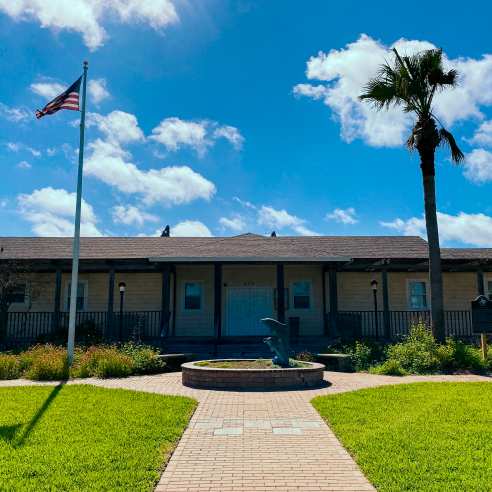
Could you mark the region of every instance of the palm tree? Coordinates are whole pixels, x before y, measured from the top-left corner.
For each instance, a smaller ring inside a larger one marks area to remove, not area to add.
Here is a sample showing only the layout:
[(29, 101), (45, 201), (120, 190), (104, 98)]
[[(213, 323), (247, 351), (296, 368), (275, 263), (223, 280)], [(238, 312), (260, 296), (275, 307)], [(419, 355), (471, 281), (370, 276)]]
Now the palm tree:
[(442, 62), (442, 50), (438, 49), (427, 50), (411, 56), (400, 56), (397, 50), (393, 49), (395, 56), (393, 64), (386, 63), (381, 66), (376, 76), (368, 82), (360, 99), (370, 101), (378, 111), (393, 106), (401, 106), (404, 112), (415, 114), (416, 122), (407, 141), (408, 150), (418, 150), (423, 181), (425, 215), (429, 255), (429, 270), (431, 293), (432, 330), (436, 339), (442, 343), (445, 339), (441, 259), (437, 218), (435, 188), (435, 153), (438, 146), (445, 145), (449, 147), (452, 160), (456, 163), (462, 162), (464, 156), (451, 133), (445, 129), (433, 112), (433, 101), (435, 94), (447, 88), (455, 87), (457, 83), (457, 72), (453, 70), (445, 71)]

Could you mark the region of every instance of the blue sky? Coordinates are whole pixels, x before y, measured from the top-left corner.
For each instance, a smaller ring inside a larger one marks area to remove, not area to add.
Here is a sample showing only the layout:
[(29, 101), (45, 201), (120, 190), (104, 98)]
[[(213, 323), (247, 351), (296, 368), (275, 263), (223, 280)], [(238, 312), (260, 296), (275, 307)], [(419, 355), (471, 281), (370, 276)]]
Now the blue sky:
[(346, 235), (361, 234), (424, 234), (421, 178), (417, 156), (408, 153), (403, 144), (413, 120), (396, 110), (379, 115), (356, 100), (364, 81), (372, 75), (394, 44), (407, 54), (434, 46), (443, 47), (447, 62), (461, 73), (459, 89), (438, 98), (435, 112), (455, 134), (467, 158), (463, 167), (452, 166), (444, 149), (437, 156), (437, 189), (441, 235), (444, 245), (492, 246), (492, 50), (489, 33), (492, 7), (470, 1), (466, 9), (443, 8), (437, 3), (420, 2), (427, 16), (410, 17), (405, 5), (382, 1), (375, 7), (361, 2), (209, 0), (122, 0), (54, 0), (49, 2), (0, 0), (0, 57), (4, 74), (0, 82), (0, 156), (3, 172), (0, 188), (0, 224), (3, 235), (71, 235), (78, 146), (77, 112), (63, 111), (36, 121), (33, 112), (80, 75), (83, 59), (89, 60), (89, 87), (84, 190), (83, 234), (88, 235), (153, 235), (168, 223), (174, 235), (232, 235), (248, 231), (261, 233)]

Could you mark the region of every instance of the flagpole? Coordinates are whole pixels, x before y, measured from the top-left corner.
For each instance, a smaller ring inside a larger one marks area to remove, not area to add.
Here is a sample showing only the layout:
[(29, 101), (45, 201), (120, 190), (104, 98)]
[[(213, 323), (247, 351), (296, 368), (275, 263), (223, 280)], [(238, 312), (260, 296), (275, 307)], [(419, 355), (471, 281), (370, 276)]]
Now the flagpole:
[(82, 192), (83, 165), (84, 149), (85, 118), (86, 100), (86, 83), (88, 66), (88, 62), (84, 60), (83, 69), (82, 92), (82, 105), (80, 125), (80, 135), (79, 152), (78, 173), (76, 202), (74, 232), (73, 245), (73, 255), (70, 296), (69, 317), (68, 344), (67, 342), (68, 363), (71, 365), (73, 361), (75, 341), (75, 330), (77, 306), (78, 282), (79, 253), (80, 249), (80, 230), (81, 214)]

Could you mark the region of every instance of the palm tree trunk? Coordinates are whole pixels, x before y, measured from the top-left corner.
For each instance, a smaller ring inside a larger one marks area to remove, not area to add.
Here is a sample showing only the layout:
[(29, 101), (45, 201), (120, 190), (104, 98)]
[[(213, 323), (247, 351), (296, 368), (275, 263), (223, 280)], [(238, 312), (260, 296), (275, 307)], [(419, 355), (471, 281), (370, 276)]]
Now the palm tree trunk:
[(436, 205), (435, 184), (435, 166), (434, 159), (435, 149), (427, 149), (427, 151), (420, 152), (423, 181), (425, 214), (429, 256), (429, 270), (431, 297), (431, 307), (432, 329), (433, 334), (438, 342), (445, 342), (445, 332), (443, 302), (443, 290), (440, 247)]

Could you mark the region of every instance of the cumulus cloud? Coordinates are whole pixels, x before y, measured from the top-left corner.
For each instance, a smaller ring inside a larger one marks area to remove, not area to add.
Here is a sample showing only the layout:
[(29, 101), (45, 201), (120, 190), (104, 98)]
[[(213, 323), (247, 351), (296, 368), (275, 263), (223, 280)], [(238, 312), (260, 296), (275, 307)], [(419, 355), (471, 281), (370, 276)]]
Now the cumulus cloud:
[(352, 224), (357, 224), (358, 220), (356, 218), (356, 210), (352, 207), (345, 209), (336, 208), (332, 212), (327, 214), (325, 218), (328, 220), (333, 220), (340, 223), (353, 225)]
[(176, 237), (212, 237), (212, 233), (206, 225), (199, 221), (191, 220), (185, 220), (171, 227), (171, 236)]
[(69, 2), (62, 0), (0, 0), (0, 11), (19, 21), (37, 20), (43, 28), (48, 28), (54, 31), (64, 30), (76, 32), (81, 34), (86, 45), (89, 49), (94, 50), (103, 45), (108, 36), (103, 26), (103, 22), (107, 19), (116, 20), (127, 24), (138, 23), (147, 24), (156, 30), (177, 23), (179, 19), (174, 4), (171, 0), (73, 0)]
[(99, 79), (93, 79), (89, 80), (87, 89), (92, 101), (97, 105), (104, 100), (110, 97), (107, 87), (106, 81), (103, 77)]
[(121, 111), (115, 110), (105, 116), (98, 113), (89, 113), (87, 116), (87, 126), (96, 126), (105, 136), (108, 141), (116, 143), (123, 144), (145, 140), (143, 132), (138, 125), (138, 121), (135, 115)]
[(492, 181), (492, 152), (481, 148), (472, 150), (469, 154), (466, 155), (464, 167), (464, 176), (471, 181), (478, 184), (481, 184)]
[(63, 92), (68, 88), (68, 85), (63, 84), (56, 82), (38, 82), (36, 83), (32, 83), (30, 86), (31, 91), (47, 100), (51, 100)]
[(28, 162), (24, 160), (22, 161), (21, 161), (17, 164), (17, 168), (22, 169), (31, 169), (32, 167), (32, 165)]
[[(401, 39), (388, 46), (362, 33), (357, 41), (350, 43), (344, 48), (339, 50), (333, 49), (327, 53), (321, 52), (309, 59), (307, 63), (306, 75), (309, 80), (324, 82), (320, 85), (300, 84), (294, 87), (294, 93), (320, 100), (331, 109), (333, 115), (340, 121), (342, 137), (347, 143), (360, 138), (369, 145), (377, 147), (389, 147), (402, 145), (405, 140), (413, 121), (412, 116), (404, 113), (400, 108), (392, 107), (386, 111), (375, 111), (369, 104), (361, 102), (358, 98), (368, 80), (376, 74), (379, 66), (385, 61), (394, 58), (390, 50), (395, 47), (403, 54), (411, 54), (435, 47), (431, 42)], [(460, 83), (456, 89), (437, 94), (435, 98), (435, 110), (439, 118), (449, 125), (460, 120), (483, 117), (479, 106), (492, 104), (492, 55), (485, 55), (480, 59), (466, 58), (450, 59), (444, 54), (444, 65), (456, 68), (460, 74)]]
[(34, 113), (22, 107), (10, 107), (0, 102), (0, 117), (12, 122), (17, 123), (22, 122), (28, 119), (33, 118)]
[(319, 234), (307, 228), (305, 224), (305, 220), (290, 214), (285, 209), (277, 210), (270, 206), (262, 206), (258, 211), (258, 224), (277, 230), (288, 228), (301, 235), (308, 236), (318, 235)]
[(200, 155), (204, 154), (208, 148), (212, 147), (218, 138), (223, 138), (229, 141), (236, 149), (240, 149), (244, 141), (244, 139), (236, 127), (225, 125), (220, 126), (217, 122), (206, 120), (193, 121), (189, 120), (183, 120), (177, 117), (170, 117), (161, 121), (158, 126), (152, 130), (152, 134), (149, 138), (163, 145), (169, 151), (176, 151), (187, 146), (192, 148)]
[(187, 166), (172, 166), (156, 169), (142, 170), (130, 161), (132, 155), (113, 142), (98, 139), (88, 145), (89, 154), (85, 164), (85, 173), (89, 176), (93, 176), (127, 194), (139, 194), (143, 203), (148, 206), (158, 202), (165, 205), (173, 205), (189, 203), (197, 199), (210, 200), (216, 190), (215, 185)]
[(246, 226), (246, 223), (243, 217), (239, 215), (237, 215), (230, 217), (220, 217), (219, 222), (223, 229), (227, 229), (237, 233), (244, 231)]
[(114, 222), (126, 225), (131, 225), (142, 226), (148, 222), (156, 222), (160, 219), (156, 216), (143, 211), (136, 207), (131, 205), (127, 206), (122, 205), (118, 205), (112, 208), (112, 217)]
[[(55, 189), (50, 187), (35, 190), (30, 194), (21, 194), (17, 196), (18, 211), (23, 218), (31, 223), (33, 232), (39, 236), (72, 236), (73, 234), (76, 194), (68, 192), (64, 189)], [(102, 236), (96, 225), (98, 220), (91, 205), (82, 199), (81, 218), (81, 235), (88, 236)]]
[[(492, 217), (482, 213), (470, 214), (459, 212), (456, 216), (438, 212), (437, 215), (440, 235), (442, 242), (460, 242), (468, 245), (482, 247), (492, 247)], [(414, 235), (426, 237), (425, 219), (422, 217), (412, 217), (406, 220), (398, 218), (391, 222), (381, 222), (381, 225), (395, 230), (406, 235)]]
[(492, 120), (488, 120), (483, 122), (478, 128), (475, 132), (473, 136), (469, 141), (470, 143), (475, 144), (486, 146), (492, 146)]

